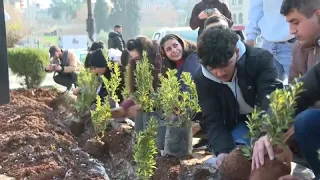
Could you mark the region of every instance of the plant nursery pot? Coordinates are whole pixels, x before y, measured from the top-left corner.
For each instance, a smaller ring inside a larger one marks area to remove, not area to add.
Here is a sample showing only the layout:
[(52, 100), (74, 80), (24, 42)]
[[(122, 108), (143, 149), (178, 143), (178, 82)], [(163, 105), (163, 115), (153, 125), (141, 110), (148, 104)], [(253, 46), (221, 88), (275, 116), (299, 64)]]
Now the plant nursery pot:
[(158, 128), (156, 138), (156, 144), (158, 149), (160, 150), (164, 150), (165, 139), (166, 133), (166, 128), (165, 121), (160, 119), (158, 119)]
[(146, 128), (151, 117), (154, 116), (158, 119), (158, 116), (157, 118), (156, 113), (152, 112), (143, 112), (143, 129), (147, 129)]
[(192, 152), (192, 131), (191, 124), (186, 127), (174, 127), (167, 125), (166, 127), (166, 131), (164, 148), (164, 152), (165, 154), (174, 156), (179, 157), (190, 155)]
[(224, 160), (221, 165), (219, 169), (221, 178), (223, 180), (248, 180), (250, 176), (251, 170), (251, 161), (250, 161), (243, 155), (241, 151), (241, 147), (238, 147), (229, 153), (229, 154)]
[(265, 162), (263, 166), (256, 170), (255, 170), (251, 173), (250, 178), (249, 180), (277, 180), (281, 177), (287, 175), (289, 175), (291, 171), (291, 168), (284, 163), (276, 159), (272, 160), (272, 161), (267, 157), (265, 157)]
[(143, 118), (144, 114), (143, 116), (144, 113), (142, 111), (138, 111), (140, 112), (137, 112), (135, 119), (135, 131), (137, 134), (144, 129), (144, 123)]

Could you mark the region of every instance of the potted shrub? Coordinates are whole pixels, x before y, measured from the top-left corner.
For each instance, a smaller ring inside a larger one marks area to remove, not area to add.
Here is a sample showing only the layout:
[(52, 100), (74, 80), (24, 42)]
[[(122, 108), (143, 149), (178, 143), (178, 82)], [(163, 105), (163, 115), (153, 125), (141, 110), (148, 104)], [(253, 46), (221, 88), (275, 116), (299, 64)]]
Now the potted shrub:
[(302, 83), (297, 81), (286, 90), (277, 90), (273, 92), (270, 96), (270, 107), (271, 113), (266, 114), (265, 119), (266, 130), (267, 134), (270, 139), (274, 149), (281, 149), (283, 153), (278, 155), (276, 151), (275, 159), (271, 161), (268, 157), (265, 157), (265, 162), (263, 166), (256, 170), (251, 173), (250, 178), (252, 180), (277, 179), (285, 175), (291, 174), (291, 167), (292, 153), (288, 146), (285, 143), (285, 132), (289, 129), (293, 122), (296, 108), (296, 100), (299, 94), (303, 91), (302, 87)]
[[(192, 125), (191, 121), (195, 116), (197, 112), (200, 112), (200, 107), (198, 103), (198, 98), (195, 85), (191, 77), (190, 73), (184, 72), (181, 75), (181, 80), (178, 79), (177, 75), (177, 70), (173, 69), (166, 72), (166, 77), (160, 75), (160, 80), (161, 86), (158, 93), (159, 95), (159, 102), (167, 125), (165, 138), (164, 153), (167, 154), (180, 157), (181, 156), (185, 156), (191, 154), (192, 150)], [(183, 84), (188, 87), (188, 91), (180, 91)]]
[[(248, 180), (250, 176), (251, 170), (251, 160), (252, 156), (253, 146), (239, 146), (229, 153), (229, 154), (222, 163), (219, 169), (220, 173), (221, 179), (244, 180)], [(248, 115), (248, 121), (246, 121), (249, 131), (249, 137), (251, 138), (251, 142), (254, 142), (259, 138), (262, 127), (262, 123), (265, 119), (262, 110), (261, 112), (258, 108), (254, 108), (254, 110), (251, 115)]]
[(141, 109), (138, 113), (135, 119), (135, 129), (137, 133), (144, 129), (151, 116), (153, 115), (154, 107), (154, 98), (151, 97), (154, 95), (153, 83), (152, 70), (152, 65), (149, 63), (146, 52), (143, 52), (143, 58), (137, 62), (136, 68), (134, 71), (135, 82), (134, 87), (135, 85), (135, 90), (132, 95), (135, 103), (140, 105)]
[(144, 130), (139, 132), (137, 136), (137, 140), (133, 148), (134, 154), (133, 156), (136, 163), (136, 168), (135, 168), (138, 178), (142, 180), (146, 180), (150, 179), (154, 172), (154, 171), (156, 164), (155, 156), (157, 153), (156, 140), (155, 142), (157, 131), (158, 122), (157, 119), (153, 116), (152, 116), (147, 124), (147, 126)]
[[(255, 108), (252, 114), (248, 118), (247, 124), (249, 131), (249, 136), (251, 139), (251, 144), (253, 145), (259, 137), (264, 125), (267, 127), (267, 133), (271, 140), (274, 146), (279, 146), (283, 149), (283, 152), (290, 152), (289, 148), (284, 143), (284, 133), (289, 127), (292, 122), (296, 104), (295, 101), (298, 95), (301, 91), (301, 83), (296, 83), (288, 89), (290, 90), (277, 90), (270, 95), (270, 106), (271, 112), (267, 114), (265, 112)], [(277, 179), (282, 176), (290, 173), (290, 164), (283, 164), (284, 160), (278, 156), (278, 159), (270, 161), (268, 157), (265, 158), (265, 165), (259, 169), (251, 173), (251, 161), (253, 149), (253, 146), (241, 146), (233, 150), (225, 159), (221, 165), (220, 170), (221, 179), (245, 180), (250, 179), (256, 180), (271, 179)]]
[(88, 69), (82, 68), (79, 73), (77, 82), (80, 90), (81, 92), (77, 98), (77, 99), (74, 106), (78, 113), (79, 112), (81, 114), (85, 113), (87, 111), (94, 101), (96, 97), (96, 94), (98, 86), (98, 79), (96, 75), (92, 73), (90, 69)]
[(96, 106), (95, 110), (91, 111), (91, 119), (93, 126), (95, 134), (95, 137), (92, 139), (90, 139), (86, 142), (85, 147), (86, 151), (90, 154), (94, 156), (98, 156), (98, 157), (103, 155), (105, 150), (106, 150), (106, 146), (104, 142), (102, 140), (104, 137), (104, 133), (109, 122), (112, 116), (111, 111), (111, 106), (110, 104), (114, 102), (118, 102), (119, 100), (116, 94), (116, 91), (121, 81), (120, 75), (120, 71), (119, 67), (117, 63), (108, 62), (107, 64), (108, 68), (112, 71), (110, 79), (105, 78), (107, 77), (101, 76), (101, 77), (107, 91), (107, 95), (104, 99), (103, 104), (101, 98), (98, 94), (96, 97)]

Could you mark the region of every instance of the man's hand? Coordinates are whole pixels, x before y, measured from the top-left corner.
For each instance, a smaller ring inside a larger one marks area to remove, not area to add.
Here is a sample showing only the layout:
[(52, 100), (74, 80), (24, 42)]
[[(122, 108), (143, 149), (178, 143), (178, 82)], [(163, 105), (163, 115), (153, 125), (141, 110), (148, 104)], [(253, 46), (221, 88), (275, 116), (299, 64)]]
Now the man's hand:
[(54, 71), (55, 68), (54, 65), (48, 65), (45, 69), (45, 70), (50, 72)]
[(264, 161), (265, 155), (267, 152), (270, 159), (271, 160), (273, 160), (275, 156), (274, 152), (273, 147), (267, 135), (264, 136), (262, 136), (257, 142), (256, 140), (253, 151), (252, 160), (252, 171), (259, 168), (264, 165)]
[(208, 14), (204, 11), (203, 11), (198, 15), (199, 19), (202, 19), (200, 20), (208, 18)]
[(63, 68), (59, 65), (57, 65), (56, 64), (55, 69), (56, 72), (60, 72), (62, 69)]
[(248, 46), (253, 46), (251, 47), (255, 46), (255, 40), (247, 40), (246, 43)]
[(219, 169), (221, 165), (224, 160), (228, 155), (227, 153), (220, 153), (217, 157), (217, 161), (216, 162), (218, 170)]
[(291, 175), (285, 175), (287, 176), (280, 177), (279, 180), (300, 180), (298, 178)]
[(73, 94), (76, 96), (78, 96), (80, 93), (80, 88), (76, 88), (73, 90)]
[(221, 16), (222, 15), (219, 10), (215, 8), (211, 16)]
[(138, 111), (141, 110), (141, 106), (139, 105), (134, 105), (130, 107), (129, 107), (126, 113), (126, 115), (129, 119), (130, 118), (136, 117)]

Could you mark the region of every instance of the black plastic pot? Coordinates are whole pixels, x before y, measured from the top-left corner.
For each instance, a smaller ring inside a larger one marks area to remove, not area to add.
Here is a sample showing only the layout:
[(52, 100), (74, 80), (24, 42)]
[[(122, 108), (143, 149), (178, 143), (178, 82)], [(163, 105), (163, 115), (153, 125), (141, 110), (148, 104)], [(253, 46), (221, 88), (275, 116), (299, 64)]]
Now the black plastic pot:
[(144, 129), (144, 124), (143, 117), (144, 113), (140, 111), (139, 111), (136, 116), (135, 119), (135, 128), (134, 126), (135, 130), (135, 131), (137, 134)]
[(165, 121), (159, 118), (158, 121), (158, 128), (156, 138), (156, 144), (158, 149), (160, 150), (164, 150), (165, 138), (166, 132), (166, 128)]
[(191, 124), (186, 127), (178, 127), (166, 126), (166, 131), (164, 148), (164, 152), (165, 154), (174, 156), (179, 157), (190, 155), (192, 152), (192, 129)]

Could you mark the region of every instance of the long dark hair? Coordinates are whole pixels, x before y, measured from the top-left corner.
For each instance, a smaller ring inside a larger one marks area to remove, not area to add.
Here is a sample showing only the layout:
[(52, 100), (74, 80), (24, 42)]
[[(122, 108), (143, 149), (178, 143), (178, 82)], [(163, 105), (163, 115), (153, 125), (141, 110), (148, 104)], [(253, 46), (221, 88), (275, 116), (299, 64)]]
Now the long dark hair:
[[(159, 46), (157, 42), (149, 39), (147, 37), (143, 36), (139, 36), (134, 39), (132, 39), (128, 40), (127, 44), (127, 48), (129, 51), (136, 50), (139, 54), (141, 59), (142, 57), (143, 51), (146, 51), (148, 55), (147, 54), (149, 62), (153, 67), (153, 69), (152, 74), (154, 79), (153, 83), (153, 87), (156, 89), (159, 85), (159, 81), (158, 74), (162, 72), (162, 66), (161, 57), (159, 51)], [(129, 87), (129, 92), (131, 93), (135, 92), (136, 89), (134, 85), (134, 79), (135, 79), (134, 75), (134, 71), (136, 68), (137, 59), (130, 59), (128, 64), (126, 78), (127, 87)]]
[(168, 34), (162, 38), (160, 42), (160, 49), (161, 47), (160, 53), (163, 61), (163, 65), (167, 68), (172, 69), (176, 68), (176, 63), (170, 60), (165, 53), (164, 46), (165, 42), (166, 42), (169, 40), (176, 40), (181, 44), (183, 52), (182, 57), (184, 59), (186, 59), (190, 54), (195, 53), (197, 52), (197, 48), (196, 44), (190, 41), (182, 39), (182, 38), (177, 35), (173, 34)]

